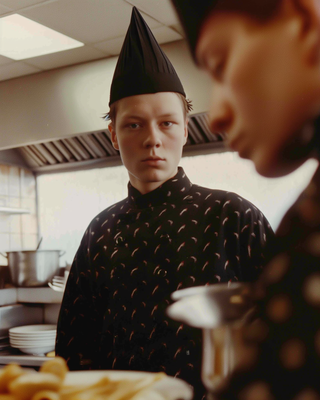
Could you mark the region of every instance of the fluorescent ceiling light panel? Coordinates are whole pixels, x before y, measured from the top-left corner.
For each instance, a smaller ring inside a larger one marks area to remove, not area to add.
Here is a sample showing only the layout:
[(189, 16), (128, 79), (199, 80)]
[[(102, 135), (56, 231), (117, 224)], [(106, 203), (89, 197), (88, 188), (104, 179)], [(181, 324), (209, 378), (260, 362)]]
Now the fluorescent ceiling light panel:
[(0, 54), (6, 57), (16, 60), (20, 60), (43, 55), (79, 47), (83, 46), (84, 44), (67, 36), (55, 31), (29, 19), (18, 14), (15, 14), (0, 18)]

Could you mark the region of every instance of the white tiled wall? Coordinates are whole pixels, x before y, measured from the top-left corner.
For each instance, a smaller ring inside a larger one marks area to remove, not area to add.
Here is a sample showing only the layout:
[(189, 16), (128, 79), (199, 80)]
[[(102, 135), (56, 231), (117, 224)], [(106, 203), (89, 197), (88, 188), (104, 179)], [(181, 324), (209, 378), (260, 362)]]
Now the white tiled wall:
[[(11, 215), (0, 213), (0, 252), (23, 250), (35, 250), (38, 240), (38, 231), (36, 197), (36, 180), (31, 171), (19, 167), (6, 165), (0, 165), (0, 206), (15, 208), (21, 208), (30, 210), (30, 214), (16, 215), (18, 214)], [(0, 255), (0, 265), (7, 265), (7, 259)]]

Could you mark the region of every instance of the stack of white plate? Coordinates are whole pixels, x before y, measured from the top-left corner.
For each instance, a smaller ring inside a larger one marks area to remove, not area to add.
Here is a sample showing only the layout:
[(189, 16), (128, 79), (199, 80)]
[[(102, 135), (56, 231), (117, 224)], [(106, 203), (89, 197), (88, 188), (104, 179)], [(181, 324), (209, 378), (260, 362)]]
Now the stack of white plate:
[(54, 276), (51, 282), (48, 282), (48, 286), (54, 290), (60, 292), (64, 292), (66, 283), (68, 278), (69, 271), (65, 271), (64, 276), (65, 277), (58, 276)]
[(45, 324), (41, 325), (31, 325), (16, 327), (9, 329), (9, 339), (11, 347), (16, 348), (25, 353), (29, 354), (38, 355), (42, 355), (47, 353), (53, 351), (55, 347), (56, 329), (56, 325)]

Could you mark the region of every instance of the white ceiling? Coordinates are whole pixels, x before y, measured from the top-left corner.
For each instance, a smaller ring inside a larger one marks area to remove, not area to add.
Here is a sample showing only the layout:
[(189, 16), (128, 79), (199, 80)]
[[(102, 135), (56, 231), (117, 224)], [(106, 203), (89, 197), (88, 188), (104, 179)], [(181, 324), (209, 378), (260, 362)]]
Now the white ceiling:
[(135, 5), (140, 11), (160, 44), (182, 39), (182, 32), (174, 11), (169, 0), (0, 0), (0, 17), (17, 13), (82, 42), (84, 46), (79, 48), (27, 59), (20, 61), (16, 61), (0, 55), (0, 81), (6, 80), (43, 71), (118, 55), (130, 21), (132, 6)]

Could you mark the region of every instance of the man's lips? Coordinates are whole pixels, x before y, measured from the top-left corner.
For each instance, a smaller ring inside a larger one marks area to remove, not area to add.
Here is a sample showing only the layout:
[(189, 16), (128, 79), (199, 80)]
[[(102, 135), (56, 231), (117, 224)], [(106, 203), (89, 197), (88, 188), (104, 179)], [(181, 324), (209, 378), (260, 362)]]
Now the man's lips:
[(241, 133), (235, 133), (237, 134), (228, 135), (227, 137), (227, 141), (228, 145), (232, 150), (236, 151), (241, 158), (246, 159), (251, 159), (250, 155), (251, 155), (252, 150), (251, 145), (248, 145), (248, 141), (246, 137)]
[(231, 132), (233, 133), (228, 133), (226, 136), (227, 143), (230, 148), (236, 151), (237, 151), (239, 146), (240, 146), (242, 141), (241, 134), (238, 133), (240, 132)]
[(147, 158), (142, 160), (142, 162), (151, 161), (164, 161), (164, 159), (159, 157), (149, 157)]

